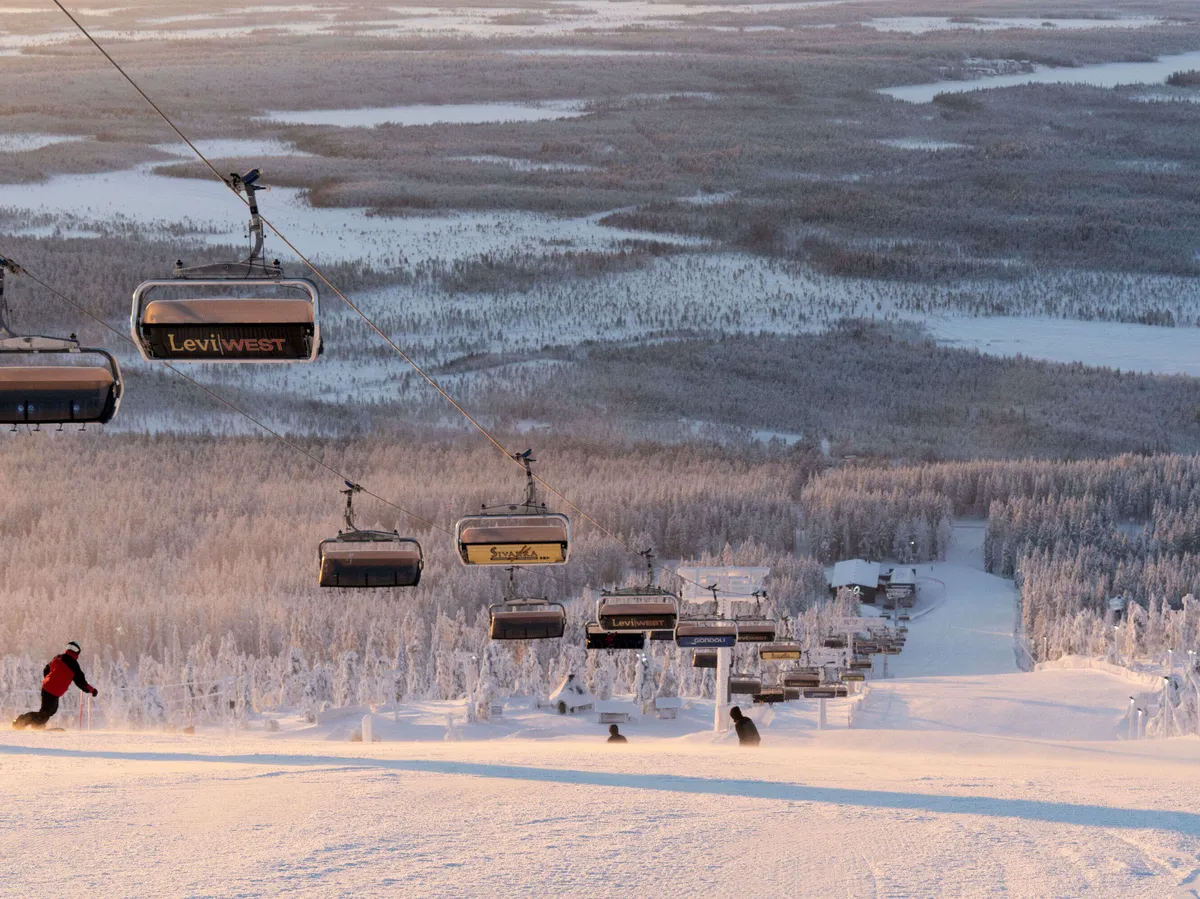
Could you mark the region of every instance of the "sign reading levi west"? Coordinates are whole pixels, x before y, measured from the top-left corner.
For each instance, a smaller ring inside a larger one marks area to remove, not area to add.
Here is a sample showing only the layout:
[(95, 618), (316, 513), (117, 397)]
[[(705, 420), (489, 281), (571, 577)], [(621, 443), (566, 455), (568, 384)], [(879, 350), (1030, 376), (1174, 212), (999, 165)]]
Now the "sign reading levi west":
[(312, 327), (292, 325), (266, 326), (201, 326), (148, 327), (144, 329), (155, 358), (237, 360), (271, 359), (284, 360), (307, 359), (311, 353)]

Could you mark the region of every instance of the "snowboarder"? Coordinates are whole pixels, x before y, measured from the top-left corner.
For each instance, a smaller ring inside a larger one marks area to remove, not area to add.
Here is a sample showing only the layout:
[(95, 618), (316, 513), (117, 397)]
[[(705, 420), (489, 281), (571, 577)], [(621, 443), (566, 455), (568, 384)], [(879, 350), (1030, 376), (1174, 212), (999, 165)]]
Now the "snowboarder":
[(58, 712), (59, 700), (73, 683), (82, 691), (93, 696), (99, 695), (97, 689), (89, 684), (78, 663), (78, 659), (81, 649), (77, 642), (73, 641), (68, 644), (65, 652), (53, 659), (44, 667), (40, 709), (22, 714), (12, 723), (15, 730), (30, 727), (43, 730), (48, 720)]
[(754, 722), (743, 714), (738, 706), (733, 706), (730, 711), (730, 716), (734, 722), (740, 746), (758, 746), (760, 742), (760, 736)]
[(606, 742), (609, 743), (626, 743), (628, 742), (625, 736), (620, 734), (619, 731), (618, 725), (612, 723), (609, 727), (609, 736)]

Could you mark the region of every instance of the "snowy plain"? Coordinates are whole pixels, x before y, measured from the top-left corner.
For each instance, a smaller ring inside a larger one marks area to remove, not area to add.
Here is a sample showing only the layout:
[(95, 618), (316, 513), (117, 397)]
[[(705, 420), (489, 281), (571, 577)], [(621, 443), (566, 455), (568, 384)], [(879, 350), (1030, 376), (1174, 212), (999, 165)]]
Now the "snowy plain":
[(1149, 62), (1118, 62), (1072, 67), (1038, 65), (1028, 72), (992, 75), (969, 80), (958, 80), (885, 88), (881, 92), (897, 99), (913, 103), (929, 103), (939, 94), (1012, 87), (1030, 84), (1073, 84), (1109, 88), (1132, 84), (1163, 84), (1172, 73), (1194, 69), (1200, 65), (1200, 51), (1188, 53), (1167, 55)]
[(849, 702), (830, 703), (829, 728), (818, 730), (813, 701), (754, 711), (765, 741), (759, 750), (741, 750), (729, 734), (712, 734), (712, 702), (693, 700), (677, 722), (633, 721), (628, 746), (605, 746), (603, 728), (592, 715), (560, 716), (511, 699), (502, 722), (456, 726), (457, 740), (446, 742), (445, 715), (462, 712), (462, 703), (430, 703), (375, 715), (378, 744), (347, 743), (353, 720), (190, 735), (74, 731), (0, 734), (0, 895), (223, 896), (239, 895), (558, 896), (691, 895), (1045, 897), (1195, 897), (1200, 886), (1200, 745), (1196, 737), (1134, 742), (1119, 741), (1122, 709), (1136, 686), (1108, 672), (1092, 670), (1017, 671), (1012, 650), (1013, 585), (979, 570), (980, 527), (961, 526), (949, 561), (919, 568), (920, 594), (905, 652), (891, 660), (892, 678), (877, 677), (849, 728)]

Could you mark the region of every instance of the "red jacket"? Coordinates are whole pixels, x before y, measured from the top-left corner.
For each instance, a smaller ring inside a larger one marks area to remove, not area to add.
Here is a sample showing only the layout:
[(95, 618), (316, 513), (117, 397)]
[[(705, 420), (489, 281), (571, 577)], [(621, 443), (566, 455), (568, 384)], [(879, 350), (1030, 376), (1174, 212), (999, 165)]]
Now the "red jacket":
[(44, 669), (44, 677), (42, 685), (42, 689), (53, 696), (60, 697), (66, 693), (72, 683), (84, 691), (89, 691), (90, 687), (78, 663), (76, 653), (68, 652), (54, 658)]

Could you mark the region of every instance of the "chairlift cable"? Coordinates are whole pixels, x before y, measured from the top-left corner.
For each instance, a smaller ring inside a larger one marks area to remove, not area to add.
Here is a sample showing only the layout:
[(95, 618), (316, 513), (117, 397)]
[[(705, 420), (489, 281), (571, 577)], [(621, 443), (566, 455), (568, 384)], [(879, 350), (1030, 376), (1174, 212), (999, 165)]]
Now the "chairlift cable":
[[(300, 260), (322, 282), (372, 330), (498, 450), (509, 460), (522, 464), (475, 418), (460, 404), (430, 375), (395, 343), (384, 331), (336, 286), (310, 258), (298, 249), (285, 234), (266, 217), (260, 215), (261, 220)], [(249, 207), (250, 203), (171, 119), (59, 0), (51, 0), (72, 23), (201, 161), (243, 204)], [(536, 473), (535, 480), (562, 502), (631, 554), (640, 554), (629, 543), (607, 528)], [(172, 367), (176, 372), (236, 411), (242, 411)], [(286, 443), (285, 439), (246, 413), (242, 414)], [(680, 579), (699, 587), (704, 586), (673, 571)], [(338, 472), (308, 454), (304, 453), (332, 472)], [(396, 508), (400, 507), (372, 494), (368, 494)], [(417, 520), (426, 520), (401, 509)]]
[[(162, 365), (226, 407), (245, 418), (286, 446), (299, 453), (344, 481), (351, 481), (349, 477), (292, 441), (251, 414), (243, 410), (208, 387), (166, 361), (160, 360)], [(113, 333), (124, 342), (132, 344), (132, 339), (56, 289), (27, 269), (23, 268), (24, 275), (61, 301)], [(452, 533), (448, 529), (428, 520), (405, 508), (363, 488), (361, 492), (448, 536)]]

